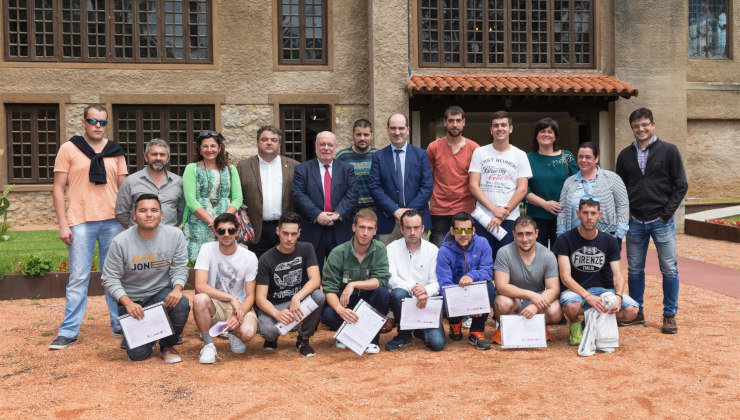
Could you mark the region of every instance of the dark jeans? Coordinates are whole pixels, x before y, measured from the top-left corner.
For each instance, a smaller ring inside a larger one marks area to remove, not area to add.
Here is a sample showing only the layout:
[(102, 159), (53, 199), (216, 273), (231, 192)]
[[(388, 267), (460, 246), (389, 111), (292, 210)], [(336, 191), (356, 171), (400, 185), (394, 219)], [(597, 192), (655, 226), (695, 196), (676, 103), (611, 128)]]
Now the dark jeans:
[(451, 224), (452, 215), (431, 215), (432, 224), (430, 240), (429, 241), (439, 248), (444, 240), (445, 236), (449, 231)]
[(476, 234), (485, 238), (488, 242), (492, 250), (492, 258), (495, 263), (497, 253), (500, 248), (514, 241), (513, 232), (514, 220), (503, 220), (501, 227), (507, 232), (504, 238), (499, 241), (478, 222), (476, 220), (475, 224)]
[[(359, 290), (359, 293), (351, 296), (347, 307), (351, 309), (355, 306), (360, 299), (364, 300), (385, 317), (389, 309), (390, 299), (390, 295), (386, 287), (382, 287), (372, 290)], [(332, 330), (336, 330), (341, 326), (344, 321), (328, 303), (324, 307), (321, 314), (321, 322), (326, 325)], [(372, 339), (372, 344), (379, 345), (379, 333)]]
[[(487, 321), (490, 314), (490, 312), (477, 317), (471, 317), (472, 321), (471, 325), (470, 332), (483, 332)], [(486, 283), (489, 299), (490, 304), (492, 308), (496, 295), (496, 291), (492, 281), (487, 281)], [(443, 307), (444, 311), (444, 315), (448, 320), (450, 324), (456, 324), (462, 322), (465, 317), (452, 317), (452, 318), (447, 315), (446, 305)]]
[(277, 221), (270, 221), (266, 222), (263, 222), (259, 243), (247, 245), (249, 250), (255, 253), (258, 258), (267, 251), (279, 243), (279, 239), (276, 233)]
[(537, 229), (539, 230), (537, 241), (546, 247), (551, 249), (557, 237), (556, 233), (557, 223), (557, 219), (548, 219), (534, 218), (537, 225)]
[(315, 248), (315, 252), (319, 268), (320, 273), (323, 273), (324, 259), (328, 257), (332, 250), (337, 246), (335, 234), (333, 227), (325, 227), (321, 229), (321, 235), (320, 240), (318, 244)]
[(434, 351), (439, 351), (443, 349), (446, 343), (446, 339), (443, 327), (441, 323), (435, 328), (413, 330), (408, 330), (400, 331), (401, 312), (402, 300), (406, 298), (410, 298), (411, 294), (405, 290), (400, 288), (394, 288), (390, 294), (390, 308), (398, 325), (397, 330), (398, 334), (402, 336), (410, 337), (412, 333), (421, 339), (425, 346)]
[[(167, 347), (171, 347), (177, 344), (179, 337), (183, 330), (187, 322), (190, 310), (190, 305), (188, 299), (183, 295), (178, 304), (173, 307), (164, 307), (165, 311), (171, 322), (175, 334), (159, 339), (160, 351)], [(127, 353), (130, 359), (134, 361), (139, 361), (144, 360), (149, 357), (153, 350), (155, 342), (151, 342), (135, 348), (127, 348)], [(172, 286), (167, 286), (149, 298), (134, 302), (144, 307), (164, 301), (168, 295), (172, 290)], [(128, 313), (126, 309), (123, 305), (119, 305), (118, 309), (119, 317)]]

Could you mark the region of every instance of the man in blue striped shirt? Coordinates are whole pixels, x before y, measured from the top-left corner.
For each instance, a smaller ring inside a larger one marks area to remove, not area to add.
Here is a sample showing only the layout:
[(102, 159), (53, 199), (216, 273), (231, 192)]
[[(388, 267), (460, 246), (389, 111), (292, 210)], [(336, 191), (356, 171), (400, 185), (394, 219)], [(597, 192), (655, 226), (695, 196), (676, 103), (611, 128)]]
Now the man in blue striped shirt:
[(373, 139), (373, 131), (372, 124), (367, 119), (359, 119), (354, 122), (352, 135), (353, 139), (353, 145), (337, 152), (336, 158), (352, 165), (354, 169), (356, 182), (359, 194), (359, 199), (356, 205), (355, 213), (362, 208), (369, 208), (374, 209), (375, 204), (370, 194), (369, 183), (369, 176), (373, 154), (379, 150), (372, 145)]

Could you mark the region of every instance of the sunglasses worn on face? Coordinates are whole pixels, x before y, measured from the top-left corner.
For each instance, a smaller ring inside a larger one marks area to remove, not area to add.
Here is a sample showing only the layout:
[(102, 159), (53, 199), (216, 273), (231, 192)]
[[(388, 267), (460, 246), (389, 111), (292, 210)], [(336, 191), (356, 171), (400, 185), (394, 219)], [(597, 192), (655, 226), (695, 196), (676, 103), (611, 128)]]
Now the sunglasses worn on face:
[(103, 119), (99, 120), (94, 118), (86, 118), (85, 121), (89, 124), (93, 126), (97, 125), (99, 123), (101, 127), (103, 127), (107, 126), (107, 120)]
[(222, 228), (217, 228), (216, 231), (218, 235), (225, 235), (227, 231), (229, 235), (233, 235), (237, 232), (237, 228), (230, 228), (226, 229)]
[(473, 228), (471, 227), (469, 228), (455, 228), (453, 229), (454, 233), (459, 234), (463, 233), (464, 232), (467, 234), (472, 234), (473, 232)]

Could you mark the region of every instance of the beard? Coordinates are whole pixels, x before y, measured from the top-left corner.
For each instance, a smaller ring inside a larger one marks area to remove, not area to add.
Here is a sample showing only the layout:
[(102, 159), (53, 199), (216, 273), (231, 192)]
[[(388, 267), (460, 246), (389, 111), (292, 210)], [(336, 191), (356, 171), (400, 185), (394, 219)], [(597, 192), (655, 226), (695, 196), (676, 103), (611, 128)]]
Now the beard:
[(166, 166), (164, 162), (160, 161), (153, 161), (155, 162), (148, 163), (148, 166), (151, 170), (159, 172), (164, 170)]

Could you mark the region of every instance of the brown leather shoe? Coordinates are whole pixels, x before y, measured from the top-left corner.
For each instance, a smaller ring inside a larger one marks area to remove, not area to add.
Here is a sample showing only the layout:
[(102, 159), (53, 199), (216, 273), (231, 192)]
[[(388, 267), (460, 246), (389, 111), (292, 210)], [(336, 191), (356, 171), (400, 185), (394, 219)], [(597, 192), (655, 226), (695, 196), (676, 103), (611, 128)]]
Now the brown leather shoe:
[(677, 327), (676, 323), (675, 318), (674, 316), (664, 316), (663, 318), (663, 322), (661, 332), (665, 334), (676, 334), (677, 332)]
[(380, 334), (384, 334), (389, 332), (393, 330), (395, 327), (395, 319), (393, 318), (388, 318), (384, 324), (380, 331)]

